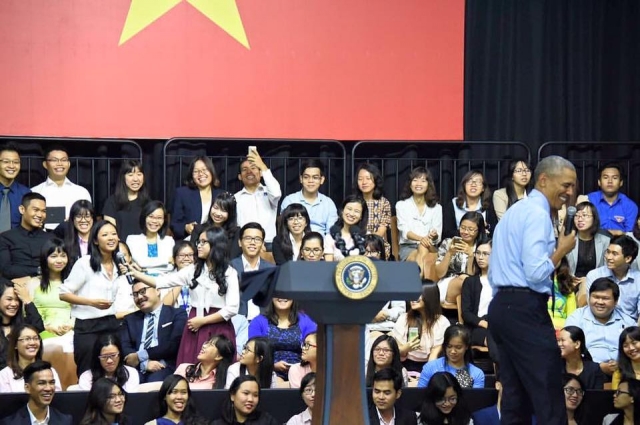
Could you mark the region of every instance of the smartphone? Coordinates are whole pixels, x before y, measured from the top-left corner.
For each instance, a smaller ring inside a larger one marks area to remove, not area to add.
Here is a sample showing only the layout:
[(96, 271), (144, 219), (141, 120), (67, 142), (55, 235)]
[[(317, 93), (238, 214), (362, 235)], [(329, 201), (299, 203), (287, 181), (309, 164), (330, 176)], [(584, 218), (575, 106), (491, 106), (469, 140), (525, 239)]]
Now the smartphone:
[(410, 341), (418, 337), (418, 328), (416, 327), (409, 327), (408, 332), (408, 341)]
[(247, 157), (248, 156), (250, 155), (252, 150), (257, 152), (257, 147), (255, 146), (249, 146), (248, 149)]
[(455, 237), (453, 237), (452, 242), (453, 243), (455, 244), (460, 243), (463, 241), (461, 237), (457, 236)]

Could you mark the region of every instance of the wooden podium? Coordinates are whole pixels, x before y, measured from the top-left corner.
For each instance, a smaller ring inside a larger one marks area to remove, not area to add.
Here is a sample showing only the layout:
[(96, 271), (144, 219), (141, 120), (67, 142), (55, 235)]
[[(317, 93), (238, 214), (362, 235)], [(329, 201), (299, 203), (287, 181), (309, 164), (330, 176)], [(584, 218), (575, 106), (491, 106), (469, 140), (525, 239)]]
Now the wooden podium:
[[(377, 275), (377, 284), (371, 293), (362, 299), (350, 299), (338, 290), (335, 278), (337, 269), (351, 266), (354, 261), (372, 263), (364, 257), (349, 257), (341, 262), (289, 262), (281, 266), (275, 274), (267, 272), (272, 278), (264, 282), (264, 287), (276, 284), (271, 295), (299, 301), (302, 309), (318, 323), (318, 367), (316, 381), (316, 394), (313, 415), (313, 425), (350, 425), (369, 424), (365, 383), (364, 346), (364, 334), (365, 326), (389, 300), (414, 300), (420, 295), (421, 282), (417, 265), (411, 262), (392, 262), (374, 261), (373, 266)], [(263, 271), (244, 274), (256, 279)], [(257, 303), (266, 305), (270, 298), (264, 298), (264, 291), (263, 298)], [(363, 296), (356, 291), (355, 296)]]

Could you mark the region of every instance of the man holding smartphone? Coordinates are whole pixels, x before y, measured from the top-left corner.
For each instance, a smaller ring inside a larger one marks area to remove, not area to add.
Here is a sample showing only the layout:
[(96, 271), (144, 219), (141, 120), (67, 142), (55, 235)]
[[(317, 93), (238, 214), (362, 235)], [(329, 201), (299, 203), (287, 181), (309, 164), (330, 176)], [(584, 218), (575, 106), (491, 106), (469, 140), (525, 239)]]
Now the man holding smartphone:
[(566, 234), (562, 228), (556, 244), (551, 216), (572, 198), (576, 182), (576, 171), (572, 163), (559, 156), (550, 156), (539, 162), (534, 174), (535, 188), (527, 198), (518, 202), (508, 209), (495, 229), (489, 278), (494, 294), (488, 313), (489, 330), (498, 347), (502, 383), (505, 391), (510, 396), (504, 398), (501, 408), (501, 424), (531, 423), (531, 413), (535, 414), (538, 423), (549, 425), (563, 425), (567, 423), (566, 409), (562, 383), (562, 362), (547, 304), (553, 285), (551, 276), (563, 257), (575, 247), (575, 231)]
[[(240, 164), (238, 178), (243, 183), (244, 187), (234, 195), (237, 203), (237, 224), (241, 227), (250, 222), (260, 223), (265, 231), (264, 245), (267, 251), (271, 252), (272, 242), (276, 234), (277, 206), (282, 194), (280, 185), (260, 156), (255, 146), (249, 146), (248, 155)], [(264, 186), (260, 181), (264, 178)]]

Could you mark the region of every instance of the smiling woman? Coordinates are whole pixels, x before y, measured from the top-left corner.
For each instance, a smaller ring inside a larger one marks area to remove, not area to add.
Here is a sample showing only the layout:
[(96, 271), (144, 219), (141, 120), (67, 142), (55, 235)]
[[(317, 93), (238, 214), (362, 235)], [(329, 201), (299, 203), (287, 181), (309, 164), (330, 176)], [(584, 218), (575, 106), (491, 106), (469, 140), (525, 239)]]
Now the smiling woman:
[(123, 388), (117, 383), (107, 378), (99, 378), (93, 385), (87, 397), (87, 406), (80, 425), (130, 425), (131, 423), (123, 413), (127, 399), (127, 394)]
[(260, 399), (260, 387), (255, 377), (251, 375), (243, 375), (236, 378), (231, 384), (229, 390), (229, 398), (225, 399), (223, 403), (221, 418), (214, 421), (212, 425), (232, 425), (246, 422), (257, 425), (279, 425), (279, 423), (268, 413), (259, 409), (258, 406)]
[(158, 393), (158, 409), (161, 415), (156, 419), (148, 422), (144, 425), (173, 425), (178, 424), (201, 425), (208, 425), (210, 421), (199, 416), (196, 408), (195, 401), (191, 396), (191, 390), (187, 381), (184, 377), (177, 375), (171, 375), (165, 378)]

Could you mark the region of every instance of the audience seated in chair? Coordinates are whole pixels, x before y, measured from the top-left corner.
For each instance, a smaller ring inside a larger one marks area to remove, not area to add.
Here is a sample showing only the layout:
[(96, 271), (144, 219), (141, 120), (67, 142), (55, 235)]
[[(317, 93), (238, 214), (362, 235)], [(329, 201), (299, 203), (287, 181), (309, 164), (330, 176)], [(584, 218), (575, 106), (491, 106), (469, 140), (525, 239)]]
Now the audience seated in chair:
[(71, 182), (67, 177), (71, 166), (71, 162), (69, 158), (68, 150), (60, 145), (48, 145), (44, 151), (44, 159), (42, 163), (43, 168), (47, 171), (47, 179), (42, 183), (32, 188), (32, 192), (38, 193), (45, 197), (47, 205), (50, 209), (58, 207), (64, 208), (64, 214), (62, 222), (48, 222), (44, 227), (49, 230), (54, 229), (65, 220), (73, 221), (73, 217), (70, 214), (71, 207), (76, 201), (84, 200), (90, 203), (92, 201), (91, 196), (86, 188)]
[(208, 218), (201, 224), (196, 224), (188, 237), (184, 239), (191, 240), (193, 245), (200, 234), (206, 229), (210, 227), (218, 227), (223, 229), (229, 241), (228, 250), (229, 254), (229, 258), (237, 258), (242, 252), (239, 243), (239, 233), (240, 229), (237, 224), (237, 202), (233, 195), (227, 192), (216, 191), (217, 195), (214, 198), (209, 211)]
[(385, 257), (390, 257), (391, 253), (391, 247), (387, 240), (387, 231), (390, 227), (392, 214), (390, 201), (384, 196), (383, 189), (384, 183), (381, 172), (376, 165), (369, 163), (363, 163), (358, 168), (355, 175), (356, 179), (354, 186), (354, 193), (364, 199), (367, 203), (368, 215), (366, 234), (374, 234), (382, 238), (384, 245)]
[(493, 205), (497, 220), (501, 219), (506, 210), (516, 202), (526, 197), (532, 188), (532, 183), (531, 179), (532, 173), (530, 164), (524, 159), (517, 159), (510, 162), (509, 164), (505, 187), (497, 190), (493, 192)]
[(403, 379), (394, 369), (386, 368), (375, 372), (373, 377), (372, 392), (372, 397), (373, 403), (369, 408), (369, 420), (370, 424), (385, 423), (393, 423), (397, 425), (417, 425), (417, 420), (415, 412), (396, 405), (396, 401), (401, 397), (402, 393)]
[(339, 212), (339, 218), (331, 227), (325, 236), (324, 247), (325, 248), (324, 257), (325, 261), (339, 261), (350, 255), (361, 255), (358, 239), (361, 240), (365, 237), (368, 218), (368, 208), (366, 203), (363, 198), (355, 195), (348, 195), (342, 203)]
[(313, 371), (303, 377), (299, 390), (303, 401), (307, 407), (305, 410), (298, 414), (293, 416), (287, 421), (286, 425), (307, 425), (311, 423), (315, 396), (315, 388), (316, 375)]
[(123, 413), (127, 399), (127, 393), (123, 387), (119, 383), (108, 378), (102, 377), (95, 381), (89, 393), (87, 399), (87, 407), (79, 425), (110, 425), (114, 424), (121, 425), (133, 425), (129, 419)]
[(158, 392), (157, 410), (160, 416), (144, 425), (172, 425), (179, 424), (202, 425), (209, 425), (211, 421), (200, 416), (198, 413), (195, 402), (191, 395), (191, 390), (186, 379), (178, 375), (169, 375), (164, 380)]
[(24, 391), (30, 395), (26, 406), (20, 408), (14, 414), (7, 417), (0, 421), (0, 425), (31, 425), (35, 423), (44, 423), (48, 418), (48, 423), (52, 425), (71, 425), (73, 422), (71, 416), (62, 413), (50, 406), (59, 383), (57, 381), (50, 363), (43, 361), (35, 361), (24, 368)]
[(586, 277), (589, 272), (604, 265), (604, 254), (610, 242), (610, 236), (600, 233), (600, 221), (597, 210), (594, 205), (587, 201), (576, 204), (577, 213), (574, 219), (574, 227), (576, 230), (576, 244), (571, 252), (566, 256), (568, 263), (570, 273), (579, 279), (580, 285), (584, 285), (586, 281)]
[(70, 269), (80, 257), (88, 254), (91, 228), (96, 220), (96, 215), (95, 210), (92, 204), (85, 200), (80, 200), (75, 202), (71, 207), (68, 220), (60, 224), (53, 232), (56, 236), (64, 241), (66, 251), (68, 255)]
[(564, 363), (563, 372), (577, 375), (582, 383), (585, 390), (603, 389), (605, 376), (601, 369), (599, 364), (594, 362), (587, 348), (584, 332), (579, 327), (573, 326), (568, 326), (558, 331), (557, 336), (558, 344)]
[(611, 388), (615, 390), (622, 379), (640, 379), (640, 328), (636, 326), (632, 326), (624, 329), (620, 334), (618, 349), (618, 368), (613, 374)]
[(260, 399), (260, 393), (261, 389), (256, 378), (251, 375), (243, 375), (236, 378), (230, 383), (229, 392), (229, 398), (226, 398), (222, 406), (221, 417), (213, 422), (213, 425), (232, 425), (245, 422), (258, 425), (281, 425), (270, 414), (258, 408)]
[(458, 424), (467, 425), (471, 423), (471, 415), (469, 410), (461, 387), (455, 377), (448, 372), (437, 372), (432, 377), (424, 394), (424, 400), (420, 408), (418, 420), (419, 425), (444, 424)]
[(322, 162), (314, 159), (309, 159), (301, 165), (300, 181), (302, 188), (300, 191), (286, 196), (282, 202), (281, 207), (281, 212), (292, 203), (298, 203), (303, 205), (307, 210), (311, 221), (310, 222), (311, 229), (324, 235), (328, 233), (331, 226), (335, 223), (338, 218), (336, 206), (332, 199), (320, 193), (319, 190), (325, 180), (324, 169)]
[(133, 261), (148, 274), (153, 275), (157, 275), (169, 272), (173, 269), (172, 258), (172, 253), (175, 242), (173, 237), (167, 235), (167, 231), (169, 226), (167, 212), (162, 202), (158, 201), (150, 201), (142, 207), (139, 223), (142, 233), (133, 234), (128, 236), (126, 241), (127, 245), (130, 249)]
[(19, 210), (21, 217), (20, 225), (0, 234), (0, 263), (2, 267), (1, 272), (3, 276), (9, 279), (17, 279), (16, 283), (24, 284), (32, 277), (39, 275), (39, 268), (40, 252), (44, 243), (52, 237), (51, 233), (46, 232), (42, 229), (46, 218), (46, 200), (41, 194), (31, 192), (24, 195)]
[(115, 334), (104, 334), (97, 339), (92, 350), (91, 364), (91, 368), (83, 372), (79, 378), (78, 384), (82, 390), (87, 391), (91, 389), (100, 378), (107, 378), (115, 382), (128, 392), (135, 392), (140, 382), (138, 373), (135, 368), (125, 365), (124, 355), (121, 342), (119, 337)]
[(578, 308), (565, 322), (565, 326), (577, 326), (583, 330), (587, 341), (587, 347), (595, 362), (599, 363), (602, 371), (610, 376), (617, 368), (619, 334), (625, 327), (635, 326), (635, 321), (630, 317), (616, 308), (620, 295), (620, 291), (617, 284), (608, 278), (599, 278), (594, 281), (589, 290), (589, 306)]
[(473, 262), (474, 262), (474, 267), (479, 273), (469, 277), (463, 283), (461, 295), (461, 312), (464, 325), (471, 331), (471, 345), (487, 347), (489, 334), (488, 329), (489, 325), (487, 317), (488, 308), (493, 296), (492, 288), (490, 287), (488, 275), (490, 264), (490, 258), (492, 250), (492, 245), (491, 240), (476, 246)]
[(273, 349), (268, 339), (263, 337), (254, 337), (249, 339), (242, 349), (239, 357), (239, 361), (231, 365), (227, 371), (226, 388), (228, 388), (232, 381), (239, 376), (248, 374), (256, 377), (261, 388), (276, 388), (278, 381), (273, 366)]
[(278, 229), (277, 234), (273, 241), (273, 253), (275, 264), (280, 265), (288, 261), (296, 261), (299, 259), (302, 240), (305, 234), (311, 232), (310, 222), (310, 218), (306, 208), (302, 205), (298, 203), (292, 203), (283, 209), (278, 220)]
[(139, 310), (126, 316), (121, 329), (121, 335), (124, 363), (134, 368), (138, 371), (141, 383), (163, 381), (165, 377), (172, 374), (175, 370), (177, 353), (187, 319), (186, 310), (163, 305), (157, 289), (148, 286), (141, 282), (134, 282), (131, 289), (135, 303)]
[[(20, 155), (16, 146), (12, 143), (0, 144), (0, 233), (19, 226), (21, 221), (21, 215), (19, 211), (19, 207), (22, 202), (23, 196), (30, 192), (29, 188), (16, 181), (21, 169), (21, 162)], [(7, 202), (8, 210), (4, 210), (5, 207), (4, 198), (7, 197)]]
[(381, 335), (373, 341), (366, 361), (365, 380), (365, 386), (372, 387), (375, 373), (383, 369), (388, 368), (395, 370), (398, 375), (402, 378), (405, 387), (410, 385), (408, 371), (402, 365), (400, 353), (397, 342), (392, 336), (386, 335)]
[(635, 425), (640, 423), (640, 408), (635, 408), (635, 401), (640, 399), (640, 381), (633, 379), (623, 379), (618, 388), (614, 393), (613, 398), (613, 403), (614, 407), (623, 413), (608, 414), (603, 420), (602, 425)]
[(226, 381), (228, 368), (233, 363), (236, 356), (235, 346), (225, 335), (212, 335), (210, 339), (203, 344), (200, 352), (197, 357), (198, 363), (194, 364), (184, 363), (179, 365), (176, 370), (175, 374), (186, 377), (191, 389), (222, 389), (226, 387)]
[(136, 160), (124, 160), (119, 171), (114, 194), (108, 198), (102, 211), (103, 218), (117, 227), (118, 232), (118, 236), (121, 241), (126, 241), (129, 235), (140, 233), (140, 228), (139, 224), (142, 207), (150, 200), (147, 187), (145, 184), (145, 178), (143, 164)]
[(308, 373), (317, 371), (317, 334), (314, 332), (305, 336), (302, 346), (301, 362), (293, 365), (289, 369), (288, 376), (289, 386), (292, 388), (299, 388), (303, 377)]
[[(277, 207), (282, 194), (279, 183), (256, 150), (250, 149), (246, 158), (240, 164), (238, 178), (243, 184), (243, 188), (234, 194), (238, 207), (238, 225), (243, 226), (250, 222), (258, 222), (265, 230), (264, 242), (267, 250), (271, 251), (272, 242), (276, 234)], [(260, 183), (261, 177), (264, 181), (264, 185)]]

